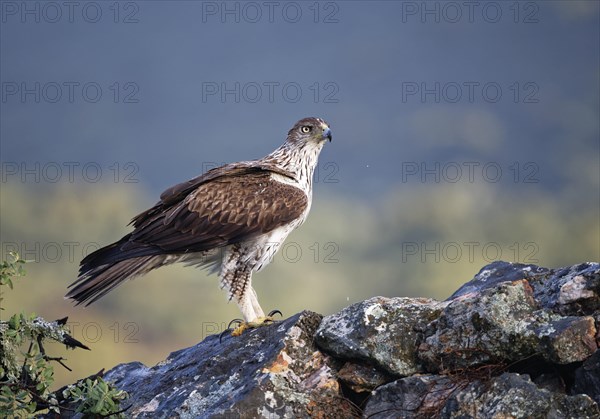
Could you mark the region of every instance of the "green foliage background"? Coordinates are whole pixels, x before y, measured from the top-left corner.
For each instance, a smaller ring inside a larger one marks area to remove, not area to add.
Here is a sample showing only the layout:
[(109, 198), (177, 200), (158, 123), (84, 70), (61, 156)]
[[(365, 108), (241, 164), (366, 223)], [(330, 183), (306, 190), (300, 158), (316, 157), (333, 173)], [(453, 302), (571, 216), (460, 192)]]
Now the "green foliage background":
[[(600, 220), (594, 192), (600, 187), (592, 169), (589, 173), (565, 171), (565, 187), (549, 192), (534, 184), (504, 188), (488, 183), (399, 184), (388, 193), (369, 202), (334, 195), (335, 185), (317, 184), (312, 212), (306, 224), (288, 238), (287, 243), (271, 265), (256, 275), (254, 283), (264, 310), (280, 309), (286, 317), (304, 309), (330, 314), (349, 304), (374, 296), (420, 296), (444, 299), (489, 261), (481, 251), (483, 243), (496, 243), (502, 250), (501, 259), (553, 267), (600, 259)], [(66, 352), (59, 344), (47, 350), (65, 358), (73, 373), (56, 368), (56, 387), (123, 362), (138, 360), (151, 365), (163, 359), (169, 352), (197, 343), (209, 334), (221, 332), (231, 319), (239, 316), (236, 305), (227, 303), (216, 276), (209, 276), (202, 270), (180, 266), (166, 267), (126, 284), (88, 308), (75, 307), (63, 298), (67, 287), (77, 276), (78, 264), (87, 245), (92, 249), (116, 240), (128, 231), (126, 225), (133, 216), (155, 202), (140, 184), (61, 184), (27, 185), (14, 182), (2, 185), (0, 200), (2, 252), (6, 253), (17, 244), (23, 259), (37, 259), (28, 265), (28, 281), (9, 294), (3, 304), (7, 312), (34, 311), (49, 320), (68, 316), (73, 336), (92, 348), (92, 353)], [(461, 258), (450, 252), (433, 255), (403, 255), (403, 246), (408, 242), (423, 243), (429, 248), (456, 243), (464, 250)], [(480, 242), (470, 260), (465, 242)], [(528, 242), (538, 246), (535, 254), (523, 247)], [(72, 243), (73, 255), (63, 243)]]

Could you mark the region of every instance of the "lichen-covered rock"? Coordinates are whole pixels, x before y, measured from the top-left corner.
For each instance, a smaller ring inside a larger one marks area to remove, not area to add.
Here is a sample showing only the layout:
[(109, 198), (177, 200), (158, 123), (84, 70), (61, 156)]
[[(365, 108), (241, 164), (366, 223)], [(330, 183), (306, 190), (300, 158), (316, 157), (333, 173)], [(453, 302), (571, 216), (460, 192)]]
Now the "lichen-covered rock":
[(449, 396), (458, 388), (458, 384), (448, 377), (439, 375), (419, 375), (400, 379), (380, 387), (373, 392), (366, 405), (362, 417), (375, 419), (408, 418), (429, 418), (438, 417)]
[(594, 319), (590, 316), (578, 317), (570, 316), (551, 321), (538, 327), (534, 332), (536, 336), (540, 338), (539, 349), (544, 354), (544, 358), (551, 362), (559, 364), (568, 364), (585, 360), (593, 354), (597, 349), (595, 338), (596, 330)]
[(446, 306), (439, 318), (431, 323), (419, 348), (419, 356), (427, 365), (429, 372), (469, 368), (482, 364), (515, 362), (535, 355), (539, 353), (548, 361), (560, 364), (565, 364), (586, 360), (596, 349), (595, 337), (596, 330), (593, 317), (563, 317), (548, 310), (540, 309), (529, 283), (524, 279), (511, 282), (503, 282), (489, 288), (456, 297)]
[(535, 275), (528, 279), (534, 290), (534, 296), (540, 305), (562, 315), (573, 316), (591, 315), (600, 309), (600, 263), (584, 263), (579, 265), (551, 270), (543, 275)]
[(600, 414), (597, 404), (587, 395), (570, 396), (538, 388), (527, 376), (511, 373), (505, 373), (499, 376), (486, 379), (480, 379), (467, 376), (449, 376), (432, 375), (407, 377), (385, 385), (374, 391), (365, 408), (363, 415), (373, 419), (396, 418), (515, 418), (598, 418)]
[(575, 371), (574, 384), (571, 390), (571, 394), (579, 394), (581, 393), (589, 395), (596, 403), (600, 404), (600, 350), (597, 350), (593, 355), (584, 362), (582, 366)]
[(195, 346), (173, 353), (164, 361), (150, 369), (139, 363), (120, 365), (106, 374), (104, 379), (112, 381), (120, 388), (130, 393), (133, 406), (127, 411), (128, 415), (139, 418), (146, 417), (226, 417), (245, 418), (266, 417), (275, 418), (320, 416), (351, 416), (354, 408), (341, 397), (339, 385), (327, 356), (317, 350), (313, 343), (313, 334), (321, 320), (321, 316), (311, 312), (303, 312), (280, 323), (249, 331), (236, 338), (226, 336), (220, 344), (218, 336), (211, 336)]
[(468, 294), (477, 293), (489, 288), (493, 288), (505, 282), (512, 282), (539, 275), (546, 275), (552, 271), (548, 269), (534, 265), (508, 262), (502, 261), (497, 261), (483, 267), (472, 279), (464, 284), (447, 299), (452, 300), (458, 297)]
[(357, 393), (361, 393), (370, 392), (381, 385), (393, 381), (393, 377), (377, 368), (367, 365), (351, 362), (346, 362), (337, 374), (337, 378), (354, 392)]
[(547, 390), (538, 388), (527, 376), (511, 373), (506, 373), (488, 380), (474, 381), (451, 397), (451, 401), (444, 406), (443, 417), (486, 417), (535, 418), (598, 418), (600, 414), (597, 404), (588, 395), (580, 395), (570, 396), (559, 393), (553, 393)]
[(446, 301), (418, 298), (394, 298), (376, 297), (350, 306), (323, 319), (317, 313), (303, 312), (276, 324), (248, 331), (236, 338), (226, 335), (221, 343), (218, 336), (211, 336), (193, 347), (174, 352), (163, 362), (150, 368), (138, 363), (120, 365), (105, 374), (105, 378), (131, 394), (126, 414), (133, 417), (284, 418), (300, 417), (441, 418), (599, 418), (600, 384), (600, 264), (587, 263), (556, 269), (496, 261), (485, 267)]
[(495, 287), (502, 283), (526, 279), (533, 289), (533, 294), (536, 301), (541, 307), (551, 310), (561, 315), (574, 316), (590, 315), (600, 310), (600, 264), (589, 262), (557, 269), (549, 269), (533, 265), (497, 261), (484, 267), (473, 279), (462, 286), (451, 296), (449, 300), (471, 293), (481, 292), (486, 289)]
[(431, 299), (417, 298), (395, 298), (376, 297), (350, 306), (338, 313), (324, 318), (315, 336), (317, 346), (338, 358), (365, 360), (392, 374), (403, 376), (410, 375), (421, 371), (416, 350), (420, 340), (420, 330), (437, 317), (446, 304)]

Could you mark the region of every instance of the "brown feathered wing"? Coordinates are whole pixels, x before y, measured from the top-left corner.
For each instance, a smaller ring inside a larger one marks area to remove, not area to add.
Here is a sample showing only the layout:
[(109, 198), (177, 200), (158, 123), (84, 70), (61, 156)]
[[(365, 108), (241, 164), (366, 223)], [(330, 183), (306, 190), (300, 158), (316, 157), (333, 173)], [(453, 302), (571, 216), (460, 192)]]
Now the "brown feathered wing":
[(131, 220), (135, 230), (117, 242), (96, 251), (82, 260), (78, 279), (71, 286), (67, 297), (87, 305), (98, 299), (127, 279), (147, 272), (167, 263), (169, 255), (181, 255), (221, 248), (232, 244), (247, 241), (287, 224), (301, 217), (308, 204), (308, 198), (302, 190), (292, 185), (271, 179), (274, 173), (292, 179), (292, 175), (275, 167), (262, 165), (254, 161), (223, 166), (191, 180), (171, 187), (161, 194), (161, 199), (156, 205)]

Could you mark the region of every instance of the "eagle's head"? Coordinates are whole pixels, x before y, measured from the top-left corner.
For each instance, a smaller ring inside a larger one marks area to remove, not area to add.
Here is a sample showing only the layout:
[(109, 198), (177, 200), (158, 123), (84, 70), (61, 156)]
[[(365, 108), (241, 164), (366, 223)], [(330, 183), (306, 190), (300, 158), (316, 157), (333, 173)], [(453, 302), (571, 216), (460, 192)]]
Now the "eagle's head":
[(324, 141), (327, 140), (331, 141), (332, 137), (331, 131), (328, 124), (323, 119), (314, 117), (308, 117), (298, 121), (288, 133), (287, 141), (296, 145), (313, 144), (317, 144), (321, 146)]

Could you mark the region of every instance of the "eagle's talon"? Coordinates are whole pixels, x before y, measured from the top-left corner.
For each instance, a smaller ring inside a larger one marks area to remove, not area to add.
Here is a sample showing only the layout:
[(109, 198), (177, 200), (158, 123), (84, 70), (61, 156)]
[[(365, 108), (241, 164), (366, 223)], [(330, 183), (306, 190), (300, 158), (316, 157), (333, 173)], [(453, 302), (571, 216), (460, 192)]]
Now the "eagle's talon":
[(272, 317), (273, 312), (281, 314), (278, 310), (274, 310), (267, 316), (256, 318), (255, 320), (248, 322), (240, 322), (238, 326), (231, 332), (231, 336), (240, 336), (245, 330), (250, 329), (255, 329), (264, 326), (272, 324), (277, 321)]
[(219, 334), (219, 341), (220, 345), (222, 342), (222, 338), (228, 334), (228, 333), (233, 331), (233, 329), (232, 328), (228, 328)]
[(283, 317), (283, 315), (281, 311), (277, 309), (274, 309), (268, 313), (267, 318), (271, 318), (274, 317), (275, 314), (278, 314)]
[(234, 324), (237, 324), (238, 326), (245, 322), (241, 319), (236, 318), (236, 319), (231, 320), (228, 325), (227, 330), (232, 330), (232, 327), (230, 327)]

